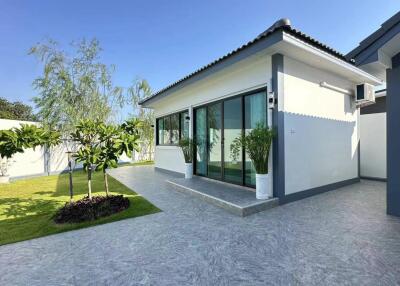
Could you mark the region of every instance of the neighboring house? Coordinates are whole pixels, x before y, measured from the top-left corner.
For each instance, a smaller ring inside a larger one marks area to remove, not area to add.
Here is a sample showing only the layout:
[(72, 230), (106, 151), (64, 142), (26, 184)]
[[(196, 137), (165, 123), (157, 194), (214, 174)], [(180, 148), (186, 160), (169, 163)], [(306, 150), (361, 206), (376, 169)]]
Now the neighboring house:
[(376, 99), (374, 104), (361, 107), (360, 111), (361, 115), (360, 120), (360, 174), (361, 178), (379, 180), (385, 181), (387, 177), (386, 166), (387, 162), (386, 157), (386, 144), (387, 140), (386, 135), (386, 89), (376, 91), (375, 95)]
[[(393, 215), (400, 216), (400, 178), (399, 174), (400, 166), (400, 114), (399, 110), (400, 104), (400, 12), (399, 12), (382, 24), (380, 28), (365, 39), (353, 50), (345, 57), (348, 59), (353, 59), (358, 67), (372, 74), (386, 82), (386, 123), (387, 129), (385, 130), (388, 139), (386, 143), (387, 161), (387, 213)], [(372, 144), (374, 143), (361, 141), (361, 147), (364, 144)]]
[(185, 134), (195, 138), (199, 144), (194, 161), (194, 174), (241, 185), (254, 186), (254, 170), (249, 159), (244, 155), (238, 160), (233, 160), (230, 154), (230, 143), (245, 130), (253, 129), (259, 121), (276, 129), (278, 136), (274, 139), (270, 167), (274, 196), (279, 198), (281, 204), (359, 181), (359, 110), (355, 103), (354, 92), (356, 84), (367, 83), (377, 86), (381, 84), (380, 80), (357, 67), (343, 55), (299, 31), (292, 28), (288, 20), (280, 20), (253, 40), (163, 89), (141, 102), (142, 106), (155, 109), (156, 119), (155, 167), (184, 173), (184, 159), (177, 145), (179, 138)]

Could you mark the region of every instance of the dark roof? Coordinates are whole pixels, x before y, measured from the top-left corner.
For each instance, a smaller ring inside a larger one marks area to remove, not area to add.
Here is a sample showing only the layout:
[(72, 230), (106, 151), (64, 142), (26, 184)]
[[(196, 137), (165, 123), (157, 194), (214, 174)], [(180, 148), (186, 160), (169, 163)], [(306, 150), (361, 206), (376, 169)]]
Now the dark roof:
[(354, 59), (361, 53), (373, 44), (382, 37), (390, 30), (395, 26), (400, 23), (400, 11), (397, 13), (382, 24), (381, 27), (369, 36), (359, 43), (359, 46), (354, 49), (347, 54), (346, 57), (348, 59)]
[(339, 59), (353, 64), (353, 61), (347, 60), (346, 56), (324, 44), (298, 30), (291, 27), (290, 20), (286, 19), (281, 19), (275, 23), (269, 28), (259, 35), (254, 39), (227, 54), (208, 64), (191, 73), (177, 81), (158, 91), (154, 93), (150, 96), (142, 100), (139, 104), (142, 104), (148, 101), (174, 87), (194, 76), (213, 66), (238, 53), (260, 41), (268, 37), (274, 33), (278, 31), (283, 31), (320, 49), (338, 58)]

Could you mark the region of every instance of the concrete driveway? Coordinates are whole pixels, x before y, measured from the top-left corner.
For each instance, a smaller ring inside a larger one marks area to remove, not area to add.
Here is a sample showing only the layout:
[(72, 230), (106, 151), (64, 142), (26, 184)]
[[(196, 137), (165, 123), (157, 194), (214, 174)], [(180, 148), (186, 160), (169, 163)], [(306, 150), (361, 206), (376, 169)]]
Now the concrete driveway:
[(113, 176), (148, 199), (164, 211), (156, 214), (41, 238), (0, 247), (0, 285), (375, 285), (400, 285), (400, 219), (387, 216), (385, 212), (385, 183), (367, 181), (243, 218), (235, 216), (191, 196), (173, 191), (165, 181), (173, 175), (153, 170), (152, 166), (118, 168), (110, 172)]

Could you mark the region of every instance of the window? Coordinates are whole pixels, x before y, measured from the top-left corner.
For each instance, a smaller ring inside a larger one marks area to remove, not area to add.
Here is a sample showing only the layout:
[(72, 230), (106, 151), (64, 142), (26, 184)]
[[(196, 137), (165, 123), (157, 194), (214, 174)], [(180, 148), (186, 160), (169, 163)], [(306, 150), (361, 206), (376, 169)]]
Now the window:
[(179, 117), (180, 119), (180, 114), (174, 114), (170, 116), (171, 123), (170, 127), (171, 131), (171, 144), (176, 145), (179, 143), (180, 137), (180, 130), (179, 126), (180, 122)]
[(157, 119), (156, 128), (157, 128), (156, 132), (157, 136), (157, 145), (178, 145), (180, 139), (189, 137), (189, 122), (188, 111), (183, 112), (177, 113), (160, 118)]
[(180, 118), (181, 138), (188, 138), (189, 136), (189, 113), (186, 111), (181, 113)]
[(164, 143), (164, 131), (165, 133), (164, 126), (164, 119), (162, 118), (158, 119), (157, 120), (157, 144), (163, 145)]

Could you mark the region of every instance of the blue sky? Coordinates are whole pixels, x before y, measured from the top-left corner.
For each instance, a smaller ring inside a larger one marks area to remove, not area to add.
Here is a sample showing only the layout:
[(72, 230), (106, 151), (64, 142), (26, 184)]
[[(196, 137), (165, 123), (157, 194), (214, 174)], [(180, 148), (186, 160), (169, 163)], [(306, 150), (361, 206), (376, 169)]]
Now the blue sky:
[(295, 1), (210, 0), (194, 1), (174, 0), (142, 1), (114, 0), (110, 1), (96, 0), (79, 1), (75, 0), (56, 1), (52, 0), (23, 1), (17, 0), (0, 0), (0, 96), (32, 104), (30, 100), (36, 93), (32, 88), (32, 81), (41, 73), (41, 67), (32, 56), (27, 55), (28, 49), (36, 43), (48, 38), (52, 38), (64, 45), (84, 37), (88, 39), (95, 37), (99, 39), (103, 49), (102, 58), (104, 62), (116, 65), (115, 81), (117, 85), (128, 86), (137, 75), (147, 79), (154, 90), (159, 89), (250, 40), (266, 29), (278, 19), (285, 17), (290, 18), (294, 27), (343, 53), (348, 52), (357, 45), (359, 41), (379, 27), (381, 23), (400, 10), (400, 2), (396, 0), (375, 1), (377, 0)]

